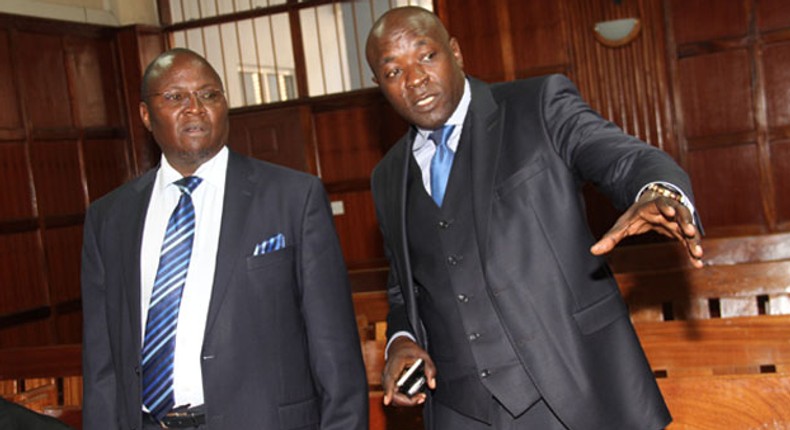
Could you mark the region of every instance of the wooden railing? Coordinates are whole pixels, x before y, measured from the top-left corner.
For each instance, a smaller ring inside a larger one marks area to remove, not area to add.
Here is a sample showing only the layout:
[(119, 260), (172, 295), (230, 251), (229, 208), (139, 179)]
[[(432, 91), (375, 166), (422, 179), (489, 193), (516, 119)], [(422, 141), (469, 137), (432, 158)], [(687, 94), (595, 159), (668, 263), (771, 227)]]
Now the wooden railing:
[[(682, 249), (673, 243), (629, 246), (617, 249), (610, 257), (611, 264), (630, 310), (637, 332), (674, 419), (667, 430), (716, 429), (790, 429), (790, 270), (790, 233), (761, 236), (704, 240), (706, 266), (700, 270), (691, 268)], [(81, 402), (80, 345), (0, 349), (0, 395), (44, 413), (57, 416), (77, 429), (81, 427), (80, 408)], [(369, 384), (372, 430), (422, 430), (420, 410), (383, 407), (381, 385), (387, 301), (384, 285), (387, 270), (367, 271), (360, 277), (352, 276), (352, 282), (378, 282), (378, 291), (354, 294), (354, 300)]]
[(13, 402), (21, 404), (37, 412), (55, 417), (78, 430), (82, 428), (81, 407), (82, 403), (81, 344), (55, 346), (8, 348), (0, 349), (0, 396)]
[[(701, 269), (692, 269), (683, 249), (673, 242), (617, 248), (609, 258), (642, 344), (674, 420), (667, 430), (716, 429), (790, 429), (790, 283), (790, 234), (767, 235), (704, 240), (706, 266)], [(382, 349), (386, 312), (386, 292), (369, 292), (354, 295), (358, 321), (365, 324), (359, 332), (367, 337), (364, 348), (371, 381), (371, 399), (378, 393), (382, 360), (371, 352)], [(399, 422), (395, 425), (391, 409), (371, 404), (372, 430), (419, 430), (419, 411), (411, 412), (411, 421), (402, 418), (406, 412), (397, 411)], [(377, 276), (365, 273), (365, 279), (386, 279), (386, 271)]]

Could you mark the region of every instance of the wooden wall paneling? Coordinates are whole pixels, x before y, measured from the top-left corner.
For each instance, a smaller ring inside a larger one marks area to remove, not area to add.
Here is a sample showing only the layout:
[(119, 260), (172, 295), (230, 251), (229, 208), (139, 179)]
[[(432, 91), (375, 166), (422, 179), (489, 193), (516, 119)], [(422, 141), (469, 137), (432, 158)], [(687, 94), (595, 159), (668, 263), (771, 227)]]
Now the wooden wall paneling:
[(305, 130), (303, 116), (309, 115), (309, 108), (302, 106), (230, 114), (230, 126), (229, 147), (243, 154), (299, 170), (318, 174), (310, 168), (314, 163), (309, 159), (314, 156), (307, 149), (313, 146), (310, 142), (311, 130)]
[(762, 211), (758, 149), (756, 143), (724, 147), (714, 147), (689, 151), (689, 171), (695, 190), (696, 203), (708, 236), (720, 236), (744, 234), (759, 234), (767, 232), (766, 222)]
[[(762, 65), (766, 88), (771, 90), (766, 92), (767, 117), (769, 129), (786, 128), (790, 129), (790, 41), (764, 45), (762, 52)], [(790, 7), (786, 8), (790, 11)]]
[[(667, 0), (668, 24), (676, 43), (669, 51), (677, 57), (670, 60), (674, 63), (680, 125), (680, 139), (695, 161), (698, 171), (690, 173), (697, 182), (706, 182), (696, 187), (712, 195), (702, 196), (697, 192), (698, 201), (710, 202), (699, 206), (704, 224), (709, 216), (714, 228), (707, 228), (708, 234), (744, 234), (786, 229), (786, 207), (782, 193), (786, 188), (783, 184), (790, 179), (782, 161), (775, 158), (784, 151), (774, 143), (790, 137), (790, 111), (787, 106), (790, 89), (786, 70), (790, 64), (790, 3), (775, 0), (759, 1), (750, 0), (717, 3), (715, 7), (703, 1)], [(714, 203), (721, 199), (721, 191), (747, 190), (739, 206), (726, 215), (720, 211), (728, 204)], [(717, 172), (712, 160), (700, 161), (709, 154), (715, 154), (715, 158), (724, 163)], [(722, 168), (732, 169), (729, 177), (719, 174)], [(754, 208), (762, 209), (759, 215)]]
[(785, 0), (760, 0), (755, 2), (758, 29), (761, 31), (767, 31), (790, 28), (790, 8)]
[(752, 73), (748, 52), (745, 48), (683, 58), (678, 61), (680, 94), (685, 124), (685, 136), (689, 138), (689, 150), (695, 147), (692, 138), (697, 137), (726, 135), (741, 132), (752, 132), (756, 128), (753, 108), (754, 104), (751, 91)]
[(0, 106), (0, 139), (5, 139), (15, 134), (19, 139), (23, 132), (19, 105), (17, 99), (17, 84), (12, 65), (12, 58), (9, 34), (8, 30), (2, 29), (0, 32), (0, 76), (4, 77), (0, 81), (0, 98), (4, 101)]
[(313, 119), (320, 172), (334, 205), (343, 207), (343, 213), (335, 215), (335, 222), (347, 266), (353, 271), (376, 266), (386, 266), (386, 260), (383, 254), (383, 242), (378, 226), (370, 188), (370, 174), (385, 153), (409, 128), (387, 103), (378, 91), (369, 91), (358, 95), (336, 98), (313, 106)]
[[(762, 210), (764, 198), (761, 182), (757, 121), (755, 117), (755, 103), (752, 78), (753, 72), (750, 50), (738, 48), (724, 51), (681, 58), (678, 62), (680, 97), (679, 101), (684, 114), (684, 134), (689, 162), (687, 167), (693, 180), (702, 220), (709, 234), (731, 233), (743, 227), (747, 231), (765, 231), (767, 220)], [(736, 206), (721, 196), (735, 193), (740, 197)]]
[(777, 227), (782, 231), (790, 231), (790, 140), (786, 140), (773, 141), (770, 147), (774, 188), (775, 186), (776, 215)]
[(83, 144), (83, 160), (87, 185), (89, 200), (93, 201), (121, 185), (133, 176), (130, 157), (129, 142), (124, 139), (84, 139)]
[(71, 301), (78, 301), (81, 295), (80, 288), (80, 262), (82, 239), (82, 225), (46, 229), (44, 233), (44, 244), (46, 259), (50, 302), (55, 305)]
[(150, 134), (145, 128), (140, 118), (139, 109), (141, 79), (145, 68), (157, 55), (165, 50), (164, 40), (160, 29), (144, 26), (128, 26), (118, 30), (116, 34), (116, 40), (120, 65), (120, 74), (123, 84), (127, 130), (129, 140), (132, 147), (131, 160), (132, 171), (135, 176), (152, 168), (159, 164), (161, 152)]
[(566, 1), (554, 1), (550, 2), (538, 1), (508, 0), (507, 4), (509, 11), (509, 26), (512, 38), (515, 78), (522, 78), (550, 73), (569, 73), (571, 60), (571, 46), (568, 34), (568, 21), (566, 13)]
[(19, 233), (0, 235), (0, 287), (0, 317), (22, 310), (28, 310), (49, 305), (49, 299), (46, 284), (44, 262), (42, 257), (41, 241), (37, 232), (23, 232)]
[(394, 143), (406, 130), (405, 126), (397, 135), (389, 135), (383, 123), (392, 117), (385, 112), (391, 109), (383, 104), (381, 95), (375, 94), (360, 103), (335, 107), (315, 107), (313, 117), (321, 175), (325, 183), (330, 184), (345, 182), (354, 182), (367, 189), (371, 172), (384, 154), (384, 148)]
[(59, 344), (78, 343), (82, 343), (82, 316), (80, 302), (73, 302), (56, 309), (55, 315), (53, 317), (53, 324), (55, 328), (55, 343)]
[[(373, 202), (372, 195), (369, 190), (330, 193), (330, 198), (334, 205), (342, 205), (343, 209), (342, 213), (335, 213), (334, 221), (348, 269), (352, 271), (374, 267), (387, 267), (387, 262), (384, 252), (383, 240), (379, 231)], [(376, 286), (383, 288), (384, 284)]]
[(70, 35), (64, 39), (69, 75), (73, 83), (74, 92), (71, 97), (76, 106), (77, 123), (83, 128), (112, 127), (119, 127), (123, 126), (120, 86), (117, 79), (119, 75), (117, 70), (112, 38), (83, 37)]
[(26, 322), (22, 321), (17, 324), (5, 327), (0, 323), (0, 348), (35, 346), (52, 344), (54, 337), (52, 333), (52, 327), (48, 311), (41, 314), (41, 316), (34, 319), (30, 319)]
[[(576, 84), (585, 100), (604, 117), (616, 123), (625, 131), (665, 151), (682, 163), (682, 153), (677, 142), (673, 117), (670, 76), (666, 53), (665, 14), (661, 3), (648, 0), (618, 3), (607, 0), (583, 1), (568, 0), (563, 2), (518, 2), (521, 8), (529, 7), (538, 21), (554, 22), (556, 13), (561, 15), (562, 25), (555, 25), (550, 29), (560, 45), (537, 49), (555, 53), (557, 60), (569, 61), (566, 73)], [(642, 21), (641, 34), (630, 44), (616, 48), (605, 47), (594, 38), (593, 29), (596, 22), (623, 18), (636, 17)], [(600, 236), (612, 226), (620, 213), (603, 197), (589, 187), (585, 191), (589, 224), (595, 235)], [(519, 37), (514, 46), (529, 46), (529, 40)], [(556, 72), (543, 64), (535, 71)], [(650, 242), (656, 239), (651, 237), (642, 239)]]
[(505, 5), (503, 1), (491, 2), (484, 2), (472, 0), (453, 0), (451, 5), (445, 8), (447, 14), (441, 17), (445, 23), (451, 36), (458, 40), (464, 60), (464, 70), (469, 74), (486, 82), (497, 82), (506, 80), (509, 72), (504, 69), (503, 37), (500, 31), (499, 19), (501, 15), (498, 9)]
[(64, 61), (64, 57), (62, 37), (57, 35), (19, 31), (16, 36), (15, 57), (17, 67), (23, 68), (21, 73), (23, 97), (25, 101), (25, 108), (28, 120), (34, 129), (73, 129), (73, 123), (68, 83)]
[(36, 187), (36, 196), (41, 216), (45, 217), (53, 217), (83, 214), (87, 203), (84, 192), (82, 176), (82, 168), (78, 150), (78, 142), (74, 140), (39, 140), (31, 143), (30, 148), (31, 161)]
[(50, 316), (49, 301), (41, 239), (38, 232), (24, 232), (0, 235), (0, 285), (4, 286), (0, 290), (0, 347), (46, 344), (52, 341), (54, 336)]
[[(759, 64), (764, 84), (765, 111), (767, 132), (766, 155), (766, 168), (770, 181), (770, 188), (764, 192), (772, 192), (767, 199), (773, 212), (769, 212), (771, 225), (779, 231), (790, 230), (790, 195), (790, 125), (790, 39), (790, 33), (778, 42), (761, 45), (761, 60)], [(784, 2), (784, 9), (777, 4), (759, 2), (758, 7), (758, 17), (768, 12), (763, 8), (768, 7), (771, 13), (777, 15), (761, 25), (774, 29), (781, 24), (790, 28), (790, 7)]]
[(675, 25), (675, 40), (678, 45), (721, 39), (746, 37), (748, 29), (748, 7), (749, 1), (719, 1), (713, 2), (709, 0), (670, 0), (672, 13), (671, 17)]
[[(669, 76), (666, 62), (663, 57), (665, 51), (664, 12), (657, 2), (646, 0), (617, 4), (607, 0), (598, 0), (590, 2), (570, 2), (569, 23), (573, 53), (573, 76), (582, 94), (590, 105), (608, 119), (618, 124), (624, 131), (666, 151), (677, 159), (679, 152), (674, 138), (669, 89)], [(596, 22), (623, 18), (638, 17), (642, 23), (642, 33), (630, 44), (617, 48), (605, 47), (594, 38), (593, 31)]]
[(0, 195), (0, 226), (5, 221), (28, 219), (36, 215), (36, 209), (34, 205), (34, 194), (31, 182), (31, 174), (27, 160), (27, 153), (24, 142), (0, 142), (0, 181), (4, 190)]

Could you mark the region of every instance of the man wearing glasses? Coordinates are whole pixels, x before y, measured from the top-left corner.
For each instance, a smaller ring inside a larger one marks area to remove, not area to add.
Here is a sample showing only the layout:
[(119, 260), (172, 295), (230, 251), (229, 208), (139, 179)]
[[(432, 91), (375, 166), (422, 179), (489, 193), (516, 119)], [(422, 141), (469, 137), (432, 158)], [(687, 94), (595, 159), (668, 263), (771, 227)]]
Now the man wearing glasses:
[(317, 429), (358, 430), (367, 429), (367, 387), (347, 277), (325, 192), (318, 178), (240, 155), (228, 150), (228, 107), (219, 76), (204, 58), (191, 51), (176, 48), (157, 57), (144, 72), (140, 116), (162, 150), (161, 165), (95, 202), (86, 213), (83, 248), (82, 287), (84, 322), (84, 424), (86, 429), (196, 428), (201, 429)]

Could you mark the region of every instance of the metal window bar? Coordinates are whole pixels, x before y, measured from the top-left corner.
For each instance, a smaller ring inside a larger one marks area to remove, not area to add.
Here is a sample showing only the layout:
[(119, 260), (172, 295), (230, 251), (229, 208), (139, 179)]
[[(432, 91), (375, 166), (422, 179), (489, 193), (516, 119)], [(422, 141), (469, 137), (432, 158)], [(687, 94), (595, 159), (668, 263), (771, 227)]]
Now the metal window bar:
[[(433, 8), (433, 0), (300, 0), (296, 2), (285, 0), (160, 0), (160, 7), (166, 7), (172, 22), (164, 28), (171, 46), (183, 46), (201, 53), (211, 62), (222, 76), (230, 106), (235, 107), (286, 100), (294, 97), (323, 95), (360, 89), (372, 86), (371, 73), (364, 59), (364, 48), (366, 33), (376, 18), (390, 8), (406, 5), (418, 5), (429, 9)], [(301, 40), (304, 57), (303, 70), (295, 68), (293, 40)], [(295, 83), (302, 78), (307, 84), (307, 95), (294, 94)]]

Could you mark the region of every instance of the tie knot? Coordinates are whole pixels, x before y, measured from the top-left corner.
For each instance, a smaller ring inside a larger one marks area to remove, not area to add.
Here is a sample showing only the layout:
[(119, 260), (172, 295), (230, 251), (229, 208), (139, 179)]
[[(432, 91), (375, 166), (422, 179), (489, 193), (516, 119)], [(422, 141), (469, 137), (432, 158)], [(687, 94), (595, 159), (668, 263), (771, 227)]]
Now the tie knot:
[(174, 182), (175, 185), (178, 186), (181, 191), (189, 195), (193, 192), (202, 181), (202, 178), (195, 176), (188, 176)]
[(431, 140), (438, 146), (444, 145), (454, 129), (455, 125), (446, 125), (441, 128), (437, 129), (430, 133), (429, 138)]

